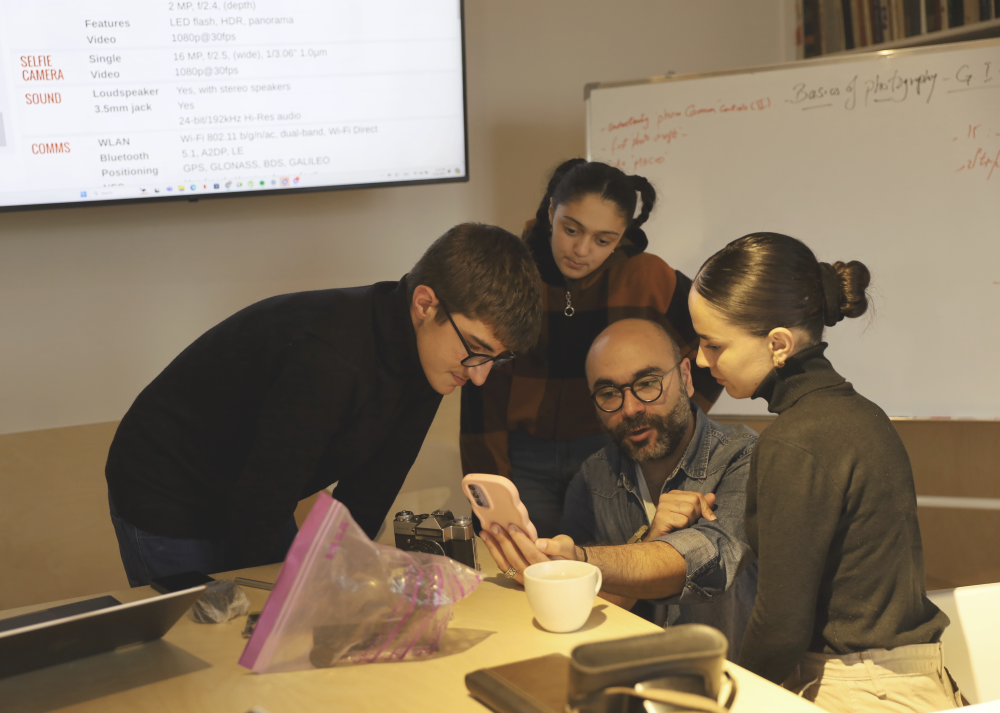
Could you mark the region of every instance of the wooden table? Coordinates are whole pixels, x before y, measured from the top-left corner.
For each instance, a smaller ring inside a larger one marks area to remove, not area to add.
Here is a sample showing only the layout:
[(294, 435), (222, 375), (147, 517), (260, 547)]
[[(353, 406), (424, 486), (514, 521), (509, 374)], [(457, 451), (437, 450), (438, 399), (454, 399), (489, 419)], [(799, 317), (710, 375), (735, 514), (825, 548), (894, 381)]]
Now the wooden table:
[[(551, 634), (535, 624), (522, 587), (500, 576), (487, 553), (483, 567), (486, 578), (476, 591), (457, 606), (449, 629), (454, 649), (464, 640), (468, 650), (428, 660), (343, 667), (281, 674), (255, 675), (236, 664), (247, 641), (241, 636), (246, 616), (220, 625), (195, 624), (184, 616), (162, 640), (0, 680), (0, 710), (9, 713), (38, 713), (56, 710), (101, 713), (163, 713), (175, 710), (187, 713), (243, 713), (258, 705), (269, 713), (300, 713), (340, 711), (466, 711), (482, 713), (488, 710), (468, 694), (463, 676), (474, 670), (552, 653), (567, 654), (580, 643), (659, 631), (657, 626), (599, 599), (585, 627), (571, 634)], [(728, 664), (740, 687), (732, 713), (818, 712), (815, 706), (737, 666)], [(272, 565), (223, 574), (216, 577), (244, 576), (273, 583), (280, 565)], [(122, 603), (156, 595), (150, 587), (111, 592)], [(263, 607), (269, 592), (245, 587), (254, 611)], [(73, 600), (0, 612), (1, 619)]]

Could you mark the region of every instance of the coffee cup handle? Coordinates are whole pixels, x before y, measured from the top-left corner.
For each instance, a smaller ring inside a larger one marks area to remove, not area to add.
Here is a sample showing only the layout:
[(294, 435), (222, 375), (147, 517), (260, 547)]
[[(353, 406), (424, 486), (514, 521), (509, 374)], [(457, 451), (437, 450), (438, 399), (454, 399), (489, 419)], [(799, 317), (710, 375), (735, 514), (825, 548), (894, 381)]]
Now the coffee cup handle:
[(595, 596), (597, 596), (601, 590), (603, 581), (602, 573), (600, 569), (596, 567), (598, 576), (597, 578), (597, 582), (595, 590)]

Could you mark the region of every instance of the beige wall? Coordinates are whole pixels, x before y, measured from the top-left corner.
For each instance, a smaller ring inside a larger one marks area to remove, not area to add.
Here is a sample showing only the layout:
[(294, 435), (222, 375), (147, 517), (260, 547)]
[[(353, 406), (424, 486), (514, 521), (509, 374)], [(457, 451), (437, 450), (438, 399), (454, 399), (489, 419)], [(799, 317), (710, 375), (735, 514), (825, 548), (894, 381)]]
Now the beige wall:
[(636, 78), (676, 70), (682, 72), (714, 70), (780, 61), (782, 54), (779, 0), (651, 0), (610, 3), (596, 0), (470, 1), (466, 4), (471, 182), (460, 184), (214, 200), (189, 203), (96, 207), (0, 214), (0, 434), (118, 420), (141, 388), (183, 348), (206, 329), (250, 302), (282, 292), (399, 279), (433, 238), (458, 221), (496, 222), (516, 232), (535, 211), (546, 172), (561, 160), (584, 152), (583, 84), (590, 81)]
[[(583, 84), (592, 81), (627, 79), (666, 73), (719, 70), (777, 62), (785, 56), (780, 0), (634, 0), (611, 3), (603, 0), (467, 0), (466, 10), (471, 182), (462, 184), (233, 199), (159, 205), (133, 205), (0, 214), (0, 435), (0, 474), (0, 608), (123, 587), (113, 534), (104, 510), (103, 461), (115, 425), (140, 389), (201, 332), (243, 306), (273, 294), (399, 278), (431, 240), (458, 221), (494, 222), (516, 232), (535, 210), (547, 171), (560, 161), (584, 152)], [(425, 449), (422, 473), (442, 461), (441, 477), (447, 481), (455, 460), (454, 451)]]

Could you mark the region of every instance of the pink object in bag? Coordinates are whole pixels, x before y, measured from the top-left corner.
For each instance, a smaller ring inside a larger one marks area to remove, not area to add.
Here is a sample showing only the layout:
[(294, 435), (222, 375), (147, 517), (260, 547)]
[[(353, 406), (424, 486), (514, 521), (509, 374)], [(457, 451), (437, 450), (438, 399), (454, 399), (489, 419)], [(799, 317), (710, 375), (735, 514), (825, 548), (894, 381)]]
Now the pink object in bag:
[(444, 556), (405, 551), (372, 542), (356, 524), (345, 506), (322, 491), (317, 501), (290, 548), (275, 585), (239, 662), (259, 674), (327, 667), (342, 661), (365, 663), (417, 657), (437, 651), (442, 634), (447, 628), (454, 604), (469, 595), (482, 580), (482, 575), (465, 565)]

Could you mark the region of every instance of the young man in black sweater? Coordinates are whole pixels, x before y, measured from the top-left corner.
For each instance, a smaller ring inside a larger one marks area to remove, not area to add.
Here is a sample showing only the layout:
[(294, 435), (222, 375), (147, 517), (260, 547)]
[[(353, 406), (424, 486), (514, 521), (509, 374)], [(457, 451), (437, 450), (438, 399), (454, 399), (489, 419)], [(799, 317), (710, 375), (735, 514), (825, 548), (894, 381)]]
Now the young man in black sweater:
[(298, 502), (337, 481), (337, 495), (370, 538), (375, 536), (417, 455), (442, 397), (467, 381), (482, 385), (492, 367), (534, 344), (540, 326), (541, 294), (537, 271), (525, 244), (499, 227), (463, 223), (436, 240), (408, 275), (396, 282), (277, 296), (251, 305), (208, 331), (181, 353), (140, 395), (124, 417), (112, 442), (106, 468), (111, 515), (130, 585), (140, 586), (157, 577), (190, 570), (213, 572), (281, 561), (296, 533), (293, 514)]

